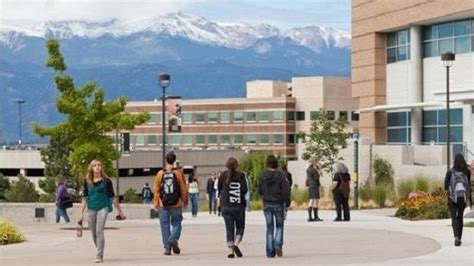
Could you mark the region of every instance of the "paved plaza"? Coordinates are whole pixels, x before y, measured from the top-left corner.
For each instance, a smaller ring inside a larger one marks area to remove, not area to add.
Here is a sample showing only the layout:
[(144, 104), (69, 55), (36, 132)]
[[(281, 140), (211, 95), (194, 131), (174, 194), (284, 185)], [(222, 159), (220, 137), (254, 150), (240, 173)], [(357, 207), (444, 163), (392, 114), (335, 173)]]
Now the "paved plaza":
[[(225, 244), (225, 230), (222, 218), (199, 212), (198, 218), (191, 218), (189, 213), (184, 213), (183, 231), (180, 242), (182, 251), (181, 255), (164, 256), (162, 246), (158, 220), (131, 220), (119, 221), (111, 220), (107, 223), (104, 265), (219, 265), (225, 263), (229, 265), (401, 265), (474, 265), (474, 228), (465, 228), (462, 247), (454, 247), (450, 220), (420, 221), (405, 221), (392, 217), (394, 209), (379, 210), (352, 211), (352, 222), (333, 222), (334, 211), (321, 211), (323, 222), (306, 223), (306, 211), (290, 211), (285, 225), (284, 254), (282, 258), (266, 259), (265, 254), (265, 226), (262, 211), (247, 212), (247, 225), (241, 249), (244, 254), (243, 258), (228, 259)], [(84, 237), (77, 239), (73, 224), (44, 224), (39, 224), (19, 226), (29, 240), (24, 243), (0, 247), (0, 265), (94, 265), (95, 251), (89, 230), (84, 232)]]

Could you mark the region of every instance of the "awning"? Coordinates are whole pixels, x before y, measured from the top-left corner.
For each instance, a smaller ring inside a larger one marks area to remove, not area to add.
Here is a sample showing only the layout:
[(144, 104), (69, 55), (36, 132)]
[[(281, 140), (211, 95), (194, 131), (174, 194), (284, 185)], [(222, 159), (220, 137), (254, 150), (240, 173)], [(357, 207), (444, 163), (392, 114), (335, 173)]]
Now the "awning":
[[(393, 110), (411, 109), (414, 108), (435, 107), (444, 107), (446, 106), (446, 102), (419, 102), (415, 103), (400, 104), (388, 105), (380, 105), (374, 106), (367, 108), (363, 108), (356, 111), (357, 113), (372, 112), (388, 111)], [(463, 105), (466, 103), (462, 102), (456, 101), (450, 103), (450, 106), (458, 106)]]

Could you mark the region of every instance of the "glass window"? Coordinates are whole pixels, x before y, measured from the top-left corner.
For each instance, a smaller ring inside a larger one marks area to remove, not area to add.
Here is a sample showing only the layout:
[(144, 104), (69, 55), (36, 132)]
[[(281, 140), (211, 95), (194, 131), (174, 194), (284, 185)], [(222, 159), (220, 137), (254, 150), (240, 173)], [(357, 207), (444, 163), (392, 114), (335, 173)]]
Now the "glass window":
[(180, 145), (180, 136), (178, 135), (171, 135), (171, 144), (174, 145)]
[(304, 121), (305, 119), (305, 112), (303, 111), (300, 111), (296, 112), (296, 120), (299, 121)]
[[(295, 144), (297, 139), (295, 134), (289, 134), (288, 137), (288, 143), (291, 144)], [(275, 135), (274, 137), (274, 144), (275, 142)]]
[(453, 154), (463, 154), (464, 152), (464, 148), (463, 144), (454, 144), (453, 147)]
[(407, 120), (407, 112), (399, 112), (395, 113), (387, 113), (387, 126), (390, 127), (405, 127), (408, 125)]
[(474, 34), (474, 18), (472, 19), (471, 20), (471, 33)]
[(430, 41), (432, 42), (428, 42), (424, 43), (424, 57), (430, 57), (437, 56), (438, 54), (438, 41)]
[(454, 40), (452, 39), (444, 39), (439, 41), (439, 53), (442, 54), (448, 52), (453, 52), (454, 50)]
[(196, 144), (205, 144), (205, 136), (203, 135), (196, 135)]
[(335, 111), (328, 111), (326, 112), (328, 120), (335, 120)]
[(246, 135), (246, 143), (249, 144), (256, 144), (256, 135), (254, 134), (248, 134), (250, 135)]
[(295, 112), (293, 111), (288, 111), (287, 113), (287, 117), (288, 121), (295, 121)]
[(423, 130), (423, 142), (428, 143), (432, 142), (432, 141), (436, 142), (438, 138), (437, 137), (437, 127), (425, 127)]
[(204, 123), (205, 121), (205, 113), (195, 113), (195, 119), (196, 123)]
[(408, 52), (407, 50), (408, 46), (399, 46), (397, 49), (397, 61), (401, 61), (409, 59), (408, 58)]
[(243, 120), (243, 112), (234, 112), (234, 122), (242, 122)]
[(455, 36), (459, 36), (468, 35), (470, 34), (470, 21), (468, 20), (465, 20), (461, 21), (456, 21), (454, 24), (454, 30)]
[(471, 44), (470, 43), (471, 39), (468, 35), (467, 37), (461, 37), (455, 38), (455, 52), (456, 54), (461, 53), (466, 53), (470, 52), (471, 48)]
[(243, 142), (243, 135), (234, 135), (234, 144), (242, 144)]
[(449, 139), (453, 142), (462, 142), (463, 140), (463, 127), (461, 126), (451, 126), (450, 128), (450, 132), (451, 138)]
[(310, 111), (310, 120), (315, 120), (319, 117), (319, 113), (321, 112), (318, 111)]
[(438, 39), (438, 26), (436, 25), (431, 25), (433, 26), (428, 26), (424, 28), (424, 40)]
[(144, 145), (145, 140), (144, 135), (136, 135), (136, 145)]
[(351, 120), (354, 121), (359, 121), (359, 114), (354, 111), (352, 111), (351, 114)]
[(267, 134), (263, 134), (259, 135), (259, 143), (261, 144), (265, 144), (269, 143), (269, 135)]
[(283, 142), (283, 135), (279, 134), (275, 134), (274, 136), (273, 134), (273, 143), (276, 144), (282, 144)]
[(221, 123), (224, 122), (229, 122), (230, 120), (230, 112), (221, 112), (220, 115), (220, 119)]
[(446, 137), (447, 133), (445, 125), (444, 127), (439, 127), (438, 130), (438, 141), (441, 142), (446, 142)]
[(246, 117), (246, 122), (255, 122), (256, 120), (256, 112), (247, 112), (245, 113)]
[(423, 125), (437, 125), (437, 111), (423, 111)]
[(183, 113), (182, 115), (183, 123), (192, 123), (192, 114), (190, 113)]
[(392, 47), (397, 45), (396, 34), (396, 32), (391, 32), (387, 34), (387, 47)]
[(450, 125), (462, 125), (463, 123), (463, 113), (462, 109), (450, 109)]
[(387, 129), (387, 142), (392, 143), (406, 143), (407, 141), (407, 135), (408, 133), (407, 128), (401, 128), (399, 129)]
[(438, 125), (446, 125), (446, 110), (438, 110)]
[(409, 43), (409, 41), (408, 30), (402, 30), (397, 32), (397, 44), (400, 45), (404, 45), (408, 43)]
[(220, 143), (223, 144), (230, 144), (230, 135), (221, 135), (220, 139)]
[(472, 36), (471, 39), (471, 51), (473, 51), (474, 53), (474, 36)]
[(150, 124), (154, 124), (158, 123), (158, 114), (156, 113), (150, 113), (150, 115), (149, 113), (150, 117), (148, 121), (146, 122)]
[(396, 62), (396, 48), (391, 48), (387, 49), (387, 63), (391, 63)]
[(270, 121), (270, 112), (266, 111), (261, 111), (263, 112), (259, 112), (259, 121), (266, 122), (266, 121)]
[(442, 23), (438, 25), (438, 32), (439, 38), (443, 38), (452, 37), (453, 35), (453, 24), (452, 22), (448, 22), (446, 23)]
[(208, 122), (216, 122), (218, 121), (217, 114), (216, 112), (209, 112), (208, 115)]
[(186, 136), (183, 136), (183, 144), (186, 145), (191, 145), (192, 143), (192, 136), (188, 135), (184, 135)]
[(155, 135), (148, 135), (147, 138), (147, 143), (150, 144), (157, 144), (157, 136)]
[(275, 122), (279, 122), (283, 121), (283, 111), (273, 111), (273, 121)]
[(348, 112), (346, 111), (340, 111), (339, 113), (339, 117), (344, 120), (347, 121), (348, 119)]
[(208, 135), (208, 144), (217, 144), (217, 135)]

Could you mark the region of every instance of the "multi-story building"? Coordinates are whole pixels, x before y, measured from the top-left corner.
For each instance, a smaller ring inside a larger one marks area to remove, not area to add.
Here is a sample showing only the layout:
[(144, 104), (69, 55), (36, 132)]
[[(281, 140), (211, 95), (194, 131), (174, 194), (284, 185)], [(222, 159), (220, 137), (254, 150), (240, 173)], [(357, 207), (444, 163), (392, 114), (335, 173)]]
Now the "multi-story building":
[(405, 145), (446, 145), (446, 70), (441, 60), (440, 55), (449, 51), (454, 52), (456, 57), (450, 70), (451, 120), (450, 124), (451, 138), (454, 153), (462, 152), (473, 161), (474, 131), (474, 5), (472, 1), (433, 1), (423, 0), (401, 1), (385, 1), (353, 0), (352, 5), (352, 94), (358, 101), (360, 109), (360, 135), (367, 143)]

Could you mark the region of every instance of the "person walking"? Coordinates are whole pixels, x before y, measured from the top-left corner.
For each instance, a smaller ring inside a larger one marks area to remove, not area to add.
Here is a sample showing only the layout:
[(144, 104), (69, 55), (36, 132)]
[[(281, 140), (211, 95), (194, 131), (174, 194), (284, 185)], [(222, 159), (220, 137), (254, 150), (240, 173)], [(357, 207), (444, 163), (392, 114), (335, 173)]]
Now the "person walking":
[(147, 182), (142, 189), (141, 195), (142, 193), (143, 203), (145, 204), (149, 204), (151, 203), (152, 193), (150, 186), (149, 188), (149, 183)]
[(444, 185), (448, 195), (448, 206), (450, 210), (452, 223), (452, 227), (455, 240), (453, 245), (458, 246), (462, 245), (463, 221), (464, 210), (468, 199), (472, 209), (471, 173), (467, 166), (465, 159), (461, 154), (456, 154), (454, 160), (452, 168), (448, 170), (445, 176)]
[[(335, 173), (333, 178), (332, 187), (333, 197), (336, 208), (336, 217), (334, 221), (350, 221), (350, 213), (348, 201), (349, 201), (350, 189), (350, 179), (351, 181), (350, 175), (348, 172), (348, 168), (341, 162), (337, 162), (335, 169)], [(343, 216), (342, 218), (341, 209), (343, 212)]]
[(172, 151), (166, 155), (166, 164), (164, 168), (158, 172), (154, 180), (153, 189), (154, 194), (153, 203), (155, 208), (159, 213), (160, 225), (162, 236), (162, 240), (164, 248), (164, 255), (171, 255), (171, 249), (174, 254), (180, 254), (181, 250), (180, 250), (178, 242), (181, 235), (182, 226), (181, 224), (183, 219), (182, 210), (187, 207), (188, 201), (188, 197), (184, 175), (182, 171), (173, 168), (173, 164), (176, 160), (176, 156)]
[(63, 217), (64, 221), (67, 223), (71, 222), (67, 213), (67, 207), (72, 207), (72, 201), (69, 194), (64, 182), (64, 178), (57, 178), (56, 183), (56, 191), (55, 195), (56, 197), (55, 201), (56, 207), (56, 223), (60, 223), (60, 218)]
[(196, 166), (193, 166), (193, 171), (189, 174), (188, 179), (188, 191), (191, 204), (191, 207), (192, 217), (197, 217), (198, 210), (199, 192), (199, 184), (198, 177), (196, 171)]
[(229, 250), (228, 258), (234, 258), (236, 254), (238, 258), (244, 256), (239, 248), (239, 244), (242, 242), (245, 226), (245, 208), (246, 204), (245, 195), (248, 189), (245, 175), (241, 172), (237, 171), (238, 163), (237, 159), (230, 157), (227, 161), (226, 165), (227, 169), (223, 174), (221, 179), (219, 180), (218, 187), (222, 211), (222, 216), (225, 222), (226, 232), (227, 246)]
[(90, 162), (87, 172), (83, 188), (83, 197), (78, 220), (81, 224), (83, 220), (83, 213), (87, 207), (88, 223), (94, 243), (97, 248), (96, 263), (103, 263), (105, 242), (104, 229), (108, 214), (108, 213), (113, 211), (112, 201), (118, 211), (118, 215), (121, 219), (125, 219), (125, 216), (119, 204), (118, 198), (115, 198), (112, 181), (106, 176), (100, 160), (95, 159)]
[(284, 205), (289, 199), (289, 187), (288, 182), (283, 173), (277, 170), (278, 166), (278, 159), (273, 155), (269, 155), (266, 160), (266, 169), (259, 178), (258, 189), (259, 194), (262, 195), (263, 200), (264, 214), (266, 222), (266, 254), (268, 258), (272, 258), (276, 256), (280, 257), (283, 256), (283, 248), (284, 220)]
[[(320, 195), (320, 185), (321, 187), (320, 178), (320, 170), (318, 164), (320, 159), (316, 156), (313, 156), (310, 160), (310, 164), (306, 171), (307, 176), (306, 183), (308, 187), (309, 200), (308, 207), (308, 222), (317, 221), (322, 221), (318, 215), (318, 210)], [(314, 218), (311, 216), (314, 212)]]
[(214, 184), (214, 183), (216, 180), (217, 179), (216, 172), (212, 172), (207, 182), (207, 184), (206, 188), (208, 201), (209, 207), (209, 214), (214, 213), (215, 216), (217, 209), (216, 203), (217, 205), (216, 192), (217, 190), (215, 189)]
[(291, 188), (293, 183), (292, 178), (292, 174), (288, 171), (287, 166), (286, 164), (282, 164), (281, 169), (282, 172), (286, 178), (288, 182), (289, 188), (289, 200), (285, 205), (285, 210), (284, 217), (286, 221), (288, 210), (291, 204)]

